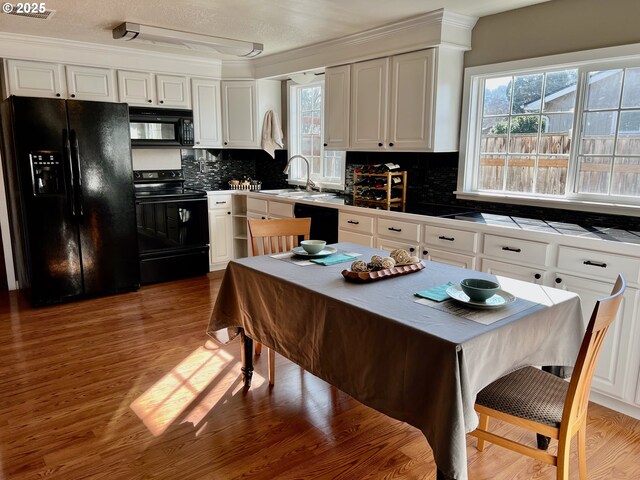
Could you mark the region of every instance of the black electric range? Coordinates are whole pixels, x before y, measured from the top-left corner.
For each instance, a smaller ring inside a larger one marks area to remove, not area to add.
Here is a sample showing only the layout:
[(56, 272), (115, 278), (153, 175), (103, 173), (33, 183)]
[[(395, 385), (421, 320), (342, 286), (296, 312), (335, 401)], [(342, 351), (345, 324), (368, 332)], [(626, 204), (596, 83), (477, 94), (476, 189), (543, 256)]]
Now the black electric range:
[(209, 235), (206, 191), (184, 187), (184, 176), (182, 170), (145, 170), (134, 172), (134, 182), (138, 243), (140, 263), (141, 281), (142, 285), (206, 274), (209, 270)]

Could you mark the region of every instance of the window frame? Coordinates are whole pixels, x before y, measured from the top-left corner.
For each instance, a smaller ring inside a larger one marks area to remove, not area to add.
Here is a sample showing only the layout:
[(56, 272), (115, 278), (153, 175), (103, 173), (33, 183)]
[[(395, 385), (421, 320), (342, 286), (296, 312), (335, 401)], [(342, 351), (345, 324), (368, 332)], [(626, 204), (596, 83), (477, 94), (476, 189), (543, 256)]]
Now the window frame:
[[(580, 135), (582, 130), (583, 110), (587, 71), (640, 67), (640, 43), (618, 47), (614, 47), (480, 66), (465, 68), (459, 160), (458, 183), (455, 193), (457, 198), (505, 203), (510, 203), (619, 214), (637, 214), (640, 210), (640, 198), (636, 199), (628, 196), (617, 196), (576, 193), (579, 146)], [(564, 195), (541, 195), (528, 193), (481, 191), (477, 189), (477, 174), (481, 136), (482, 108), (485, 79), (511, 75), (523, 75), (544, 72), (567, 70), (565, 69), (578, 69), (573, 129), (571, 137), (572, 144), (567, 172), (567, 182)]]
[[(320, 110), (321, 123), (320, 140), (320, 157), (321, 163), (320, 168), (322, 175), (312, 173), (309, 178), (319, 187), (325, 189), (344, 190), (346, 178), (346, 152), (342, 151), (341, 159), (342, 165), (340, 177), (330, 177), (324, 176), (325, 170), (324, 125), (325, 120), (324, 101), (325, 90), (324, 79), (320, 77), (309, 83), (303, 84), (298, 84), (291, 80), (287, 81), (288, 131), (288, 136), (289, 140), (288, 145), (289, 149), (288, 153), (289, 157), (300, 153), (297, 149), (297, 142), (298, 132), (296, 128), (298, 121), (297, 116), (292, 111), (292, 106), (297, 104), (297, 96), (294, 92), (299, 89), (307, 87), (311, 87), (320, 85), (322, 89), (322, 100)], [(291, 185), (306, 186), (306, 178), (292, 178), (292, 174), (299, 168), (303, 173), (303, 177), (306, 177), (306, 167), (301, 159), (297, 159), (292, 162), (290, 170), (286, 181)], [(331, 153), (335, 150), (329, 150)]]

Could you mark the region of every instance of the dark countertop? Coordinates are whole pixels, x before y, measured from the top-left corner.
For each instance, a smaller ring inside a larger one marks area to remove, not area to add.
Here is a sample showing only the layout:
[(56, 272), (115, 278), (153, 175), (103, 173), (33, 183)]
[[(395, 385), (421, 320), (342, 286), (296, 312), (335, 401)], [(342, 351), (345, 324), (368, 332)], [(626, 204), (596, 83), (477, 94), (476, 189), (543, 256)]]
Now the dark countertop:
[(486, 213), (475, 211), (469, 208), (450, 205), (432, 204), (424, 204), (407, 202), (403, 209), (401, 205), (395, 204), (388, 208), (373, 204), (354, 203), (353, 195), (337, 193), (333, 196), (314, 199), (313, 203), (319, 206), (335, 206), (344, 205), (383, 211), (397, 212), (436, 217), (448, 218), (476, 223), (513, 228), (523, 231), (528, 231), (566, 235), (640, 245), (640, 228), (627, 229), (623, 225), (605, 226), (594, 226), (560, 222), (498, 213)]
[[(484, 213), (475, 211), (465, 208), (448, 205), (428, 204), (417, 204), (407, 203), (404, 210), (399, 207), (392, 207), (387, 211), (402, 211), (406, 213), (449, 218), (477, 223), (514, 228), (521, 230), (542, 232), (600, 239), (609, 241), (630, 243), (640, 245), (640, 231), (627, 230), (620, 226), (609, 227), (589, 226), (561, 222), (547, 221), (540, 219), (519, 217), (506, 214)], [(344, 205), (354, 205), (353, 195), (336, 195), (344, 201)], [(360, 204), (355, 205), (365, 208), (375, 208), (379, 210), (388, 210), (384, 208), (368, 207)]]

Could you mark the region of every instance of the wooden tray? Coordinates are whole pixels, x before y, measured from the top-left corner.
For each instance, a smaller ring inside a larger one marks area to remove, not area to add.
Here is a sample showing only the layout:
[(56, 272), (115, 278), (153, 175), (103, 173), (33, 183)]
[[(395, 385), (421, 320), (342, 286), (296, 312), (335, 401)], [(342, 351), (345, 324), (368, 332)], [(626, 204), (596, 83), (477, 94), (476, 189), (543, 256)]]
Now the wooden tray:
[(369, 272), (355, 272), (348, 270), (344, 270), (341, 272), (346, 280), (358, 283), (363, 283), (385, 279), (416, 272), (426, 268), (423, 263), (414, 264), (401, 266), (397, 266), (392, 268)]

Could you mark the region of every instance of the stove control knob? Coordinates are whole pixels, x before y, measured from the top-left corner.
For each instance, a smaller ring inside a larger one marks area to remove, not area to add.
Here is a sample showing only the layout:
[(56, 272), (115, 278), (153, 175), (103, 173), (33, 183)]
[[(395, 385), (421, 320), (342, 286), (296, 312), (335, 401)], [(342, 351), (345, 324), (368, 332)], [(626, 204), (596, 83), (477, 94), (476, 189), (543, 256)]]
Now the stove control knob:
[(141, 176), (139, 172), (134, 172), (134, 178), (139, 179)]

